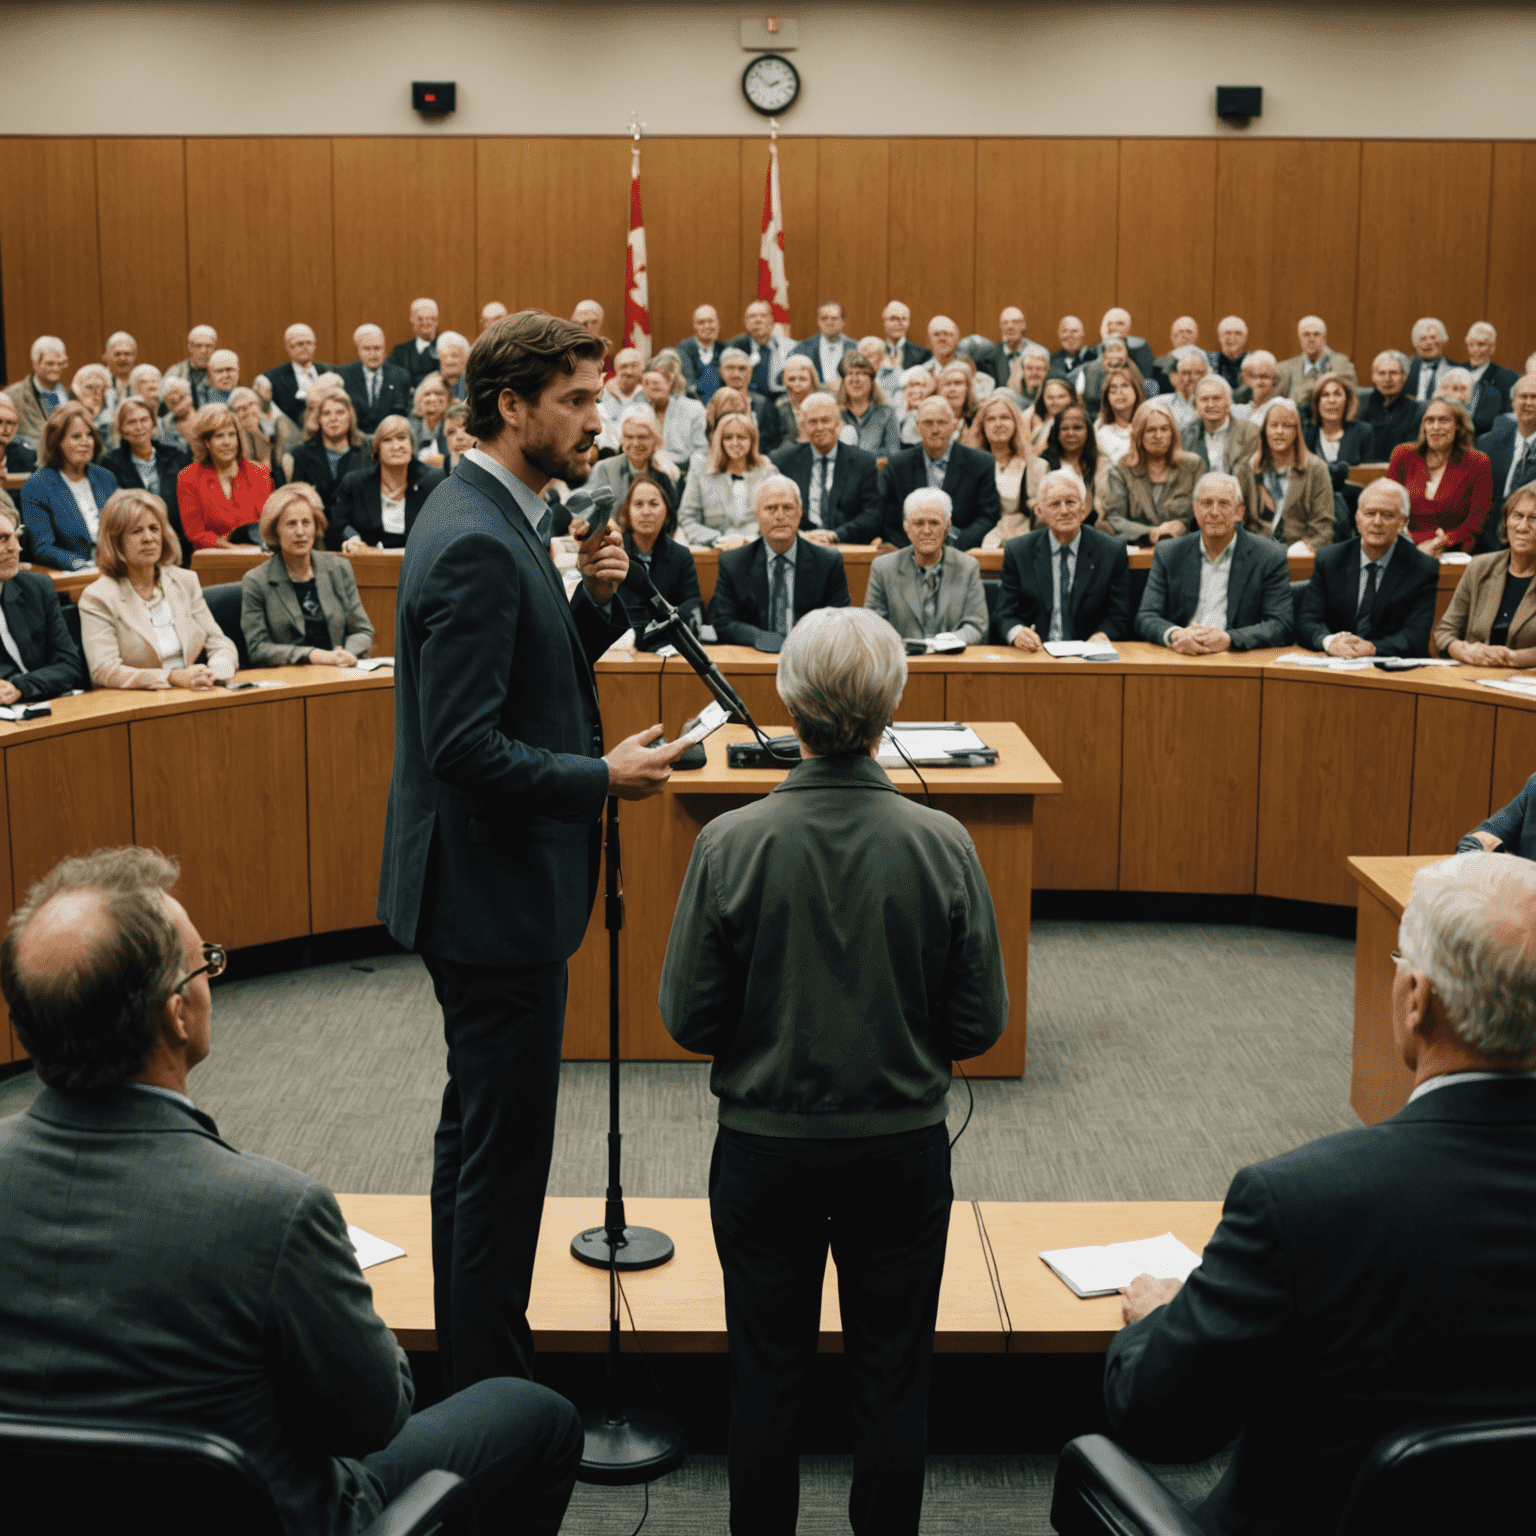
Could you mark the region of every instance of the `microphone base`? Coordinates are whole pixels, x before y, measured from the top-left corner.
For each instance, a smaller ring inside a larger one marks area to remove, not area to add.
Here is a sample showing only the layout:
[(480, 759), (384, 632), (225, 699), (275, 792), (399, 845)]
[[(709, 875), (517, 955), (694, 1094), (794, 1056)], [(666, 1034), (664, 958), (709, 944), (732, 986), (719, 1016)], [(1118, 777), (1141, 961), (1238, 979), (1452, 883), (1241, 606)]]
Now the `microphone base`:
[(650, 1482), (681, 1467), (685, 1456), (681, 1429), (668, 1414), (646, 1410), (626, 1411), (617, 1422), (611, 1421), (605, 1409), (585, 1410), (581, 1416), (585, 1439), (583, 1458), (577, 1474), (578, 1481), (599, 1486), (628, 1486)]
[[(671, 1239), (659, 1231), (645, 1227), (625, 1226), (623, 1240), (612, 1260), (612, 1266), (621, 1272), (646, 1270), (665, 1264), (674, 1257), (675, 1247)], [(571, 1252), (576, 1259), (593, 1267), (606, 1270), (610, 1267), (610, 1246), (606, 1227), (598, 1226), (578, 1233), (571, 1241)]]

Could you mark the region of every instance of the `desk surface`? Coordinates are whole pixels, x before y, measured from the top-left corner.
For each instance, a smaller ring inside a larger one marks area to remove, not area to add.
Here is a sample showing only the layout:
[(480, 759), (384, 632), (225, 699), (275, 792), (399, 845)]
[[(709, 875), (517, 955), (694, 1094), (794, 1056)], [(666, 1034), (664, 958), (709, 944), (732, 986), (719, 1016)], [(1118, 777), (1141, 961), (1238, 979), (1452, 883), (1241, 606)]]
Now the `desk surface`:
[(1443, 861), (1443, 854), (1393, 857), (1373, 857), (1351, 856), (1347, 862), (1352, 876), (1363, 887), (1371, 891), (1388, 909), (1394, 917), (1401, 917), (1408, 900), (1413, 878), (1419, 870)]

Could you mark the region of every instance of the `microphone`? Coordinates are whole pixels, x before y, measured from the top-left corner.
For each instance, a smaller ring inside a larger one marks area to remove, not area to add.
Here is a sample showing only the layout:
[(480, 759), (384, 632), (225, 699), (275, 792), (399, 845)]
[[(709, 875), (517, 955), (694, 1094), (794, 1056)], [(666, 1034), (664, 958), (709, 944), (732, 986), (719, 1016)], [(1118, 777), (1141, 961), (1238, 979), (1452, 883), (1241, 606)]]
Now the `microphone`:
[(615, 500), (614, 492), (609, 486), (601, 485), (591, 490), (579, 488), (572, 492), (564, 504), (573, 521), (578, 518), (584, 520), (589, 526), (588, 538), (601, 531), (610, 517)]

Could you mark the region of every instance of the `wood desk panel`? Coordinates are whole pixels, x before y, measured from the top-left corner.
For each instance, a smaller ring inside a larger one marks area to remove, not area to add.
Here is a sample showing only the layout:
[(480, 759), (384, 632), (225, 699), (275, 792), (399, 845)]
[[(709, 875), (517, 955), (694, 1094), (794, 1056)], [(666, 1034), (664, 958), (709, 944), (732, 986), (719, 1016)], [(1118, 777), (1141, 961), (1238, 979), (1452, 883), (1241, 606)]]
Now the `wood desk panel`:
[[(1453, 849), (1459, 837), (1488, 817), (1496, 721), (1494, 705), (1422, 695), (1418, 698), (1412, 762), (1412, 808), (1407, 851), (1412, 854), (1444, 853)], [(1367, 854), (1377, 851), (1368, 845), (1352, 843), (1352, 852)]]
[(1497, 810), (1510, 802), (1536, 770), (1536, 710), (1499, 707), (1497, 712), (1491, 782), (1490, 809)]
[(1257, 889), (1259, 895), (1348, 905), (1355, 891), (1340, 849), (1375, 855), (1402, 854), (1408, 850), (1416, 699), (1412, 694), (1393, 689), (1338, 686), (1338, 679), (1301, 678), (1265, 678), (1259, 802)]
[(376, 633), (372, 653), (376, 656), (393, 655), (398, 585), (404, 551), (381, 551), (371, 550), (350, 557), (361, 600)]
[(394, 695), (392, 690), (314, 696), (303, 700), (308, 800), (309, 872), (311, 932), (327, 932), (377, 925), (378, 873), (381, 865), (394, 736)]

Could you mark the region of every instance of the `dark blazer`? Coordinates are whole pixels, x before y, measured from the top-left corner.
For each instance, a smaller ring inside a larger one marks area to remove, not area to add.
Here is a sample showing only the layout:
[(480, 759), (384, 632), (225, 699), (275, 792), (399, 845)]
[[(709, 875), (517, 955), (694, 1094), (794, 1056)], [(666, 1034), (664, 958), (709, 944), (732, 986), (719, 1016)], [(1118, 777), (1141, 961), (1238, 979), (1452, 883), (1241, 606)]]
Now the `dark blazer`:
[(1241, 373), (1242, 365), (1248, 354), (1246, 350), (1236, 359), (1230, 358), (1218, 348), (1206, 352), (1207, 360), (1212, 372), (1223, 378), (1234, 392), (1234, 401), (1238, 398), (1236, 393), (1240, 388), (1244, 390), (1244, 399), (1251, 398), (1251, 394), (1242, 383)]
[(418, 353), (416, 346), (417, 339), (414, 334), (395, 346), (387, 358), (387, 362), (407, 373), (411, 380), (413, 389), (424, 377), (438, 370), (438, 358), (436, 340), (423, 352)]
[(337, 371), (353, 404), (360, 430), (371, 436), (383, 419), (392, 414), (410, 416), (414, 382), (407, 371), (386, 360), (381, 366), (381, 376), (376, 403), (369, 405), (365, 365), (359, 360), (344, 365)]
[[(40, 565), (67, 570), (83, 569), (90, 564), (91, 535), (73, 495), (58, 471), (46, 466), (36, 471), (21, 487), (17, 498), (21, 514), (32, 535), (32, 561)], [(111, 472), (94, 463), (86, 466), (86, 473), (99, 512), (118, 487)]]
[[(821, 369), (820, 356), (821, 335), (819, 331), (794, 346), (789, 355), (800, 355), (809, 359), (818, 380), (822, 382), (828, 382), (823, 376)], [(846, 333), (836, 338), (841, 345), (840, 356), (857, 349), (857, 343)], [(836, 383), (835, 377), (831, 382)]]
[(1368, 424), (1357, 420), (1345, 423), (1336, 460), (1330, 464), (1323, 457), (1319, 446), (1320, 428), (1310, 417), (1303, 416), (1303, 438), (1307, 447), (1328, 468), (1332, 488), (1339, 492), (1347, 483), (1350, 466), (1373, 461), (1375, 434), (1373, 428)]
[(716, 372), (713, 386), (705, 390), (698, 388), (704, 368), (701, 358), (700, 344), (695, 336), (689, 336), (678, 343), (676, 347), (681, 363), (682, 370), (694, 397), (706, 404), (716, 389), (720, 388), (719, 371), (720, 356), (726, 345), (723, 339), (716, 338), (713, 350), (713, 366)]
[(1470, 413), (1475, 431), (1481, 434), (1489, 431), (1498, 417), (1511, 409), (1512, 390), (1520, 375), (1491, 361), (1482, 378), (1474, 383)]
[(1067, 377), (1073, 372), (1093, 360), (1096, 355), (1096, 349), (1091, 346), (1085, 346), (1074, 353), (1063, 349), (1052, 350), (1050, 358), (1050, 371), (1063, 377)]
[(510, 966), (566, 961), (581, 945), (595, 893), (601, 842), (600, 818), (609, 786), (593, 663), (628, 627), (621, 611), (605, 616), (582, 586), (569, 602), (559, 574), (509, 490), (468, 458), (427, 498), (402, 560), (395, 632), (396, 738), (380, 880), (379, 916), (404, 946), (467, 964)]
[[(660, 595), (682, 613), (685, 620), (703, 623), (703, 603), (693, 556), (689, 549), (663, 532), (652, 551), (648, 574), (651, 584)], [(666, 639), (644, 642), (644, 631), (654, 616), (643, 594), (645, 566), (630, 548), (630, 574), (618, 594), (628, 625), (634, 628), (641, 649), (649, 649), (671, 642)]]
[(298, 444), (292, 449), (292, 466), (291, 483), (309, 483), (319, 493), (329, 526), (326, 535), (326, 544), (332, 548), (340, 547), (341, 535), (335, 512), (341, 481), (354, 471), (366, 472), (373, 467), (368, 451), (360, 445), (349, 448), (332, 471), (323, 440), (318, 434), (314, 438)]
[(250, 1455), (271, 1490), (285, 1530), (351, 1536), (376, 1517), (382, 1502), (373, 1477), (354, 1460), (387, 1445), (409, 1417), (414, 1391), (407, 1359), (374, 1309), (334, 1196), (322, 1184), (266, 1158), (242, 1153), (221, 1140), (209, 1115), (162, 1095), (127, 1086), (80, 1094), (45, 1087), (25, 1113), (0, 1123), (0, 1250), (6, 1255), (6, 1283), (0, 1296), (0, 1402), (9, 1411), (188, 1422), (228, 1438)]
[(1135, 1454), (1159, 1462), (1199, 1461), (1237, 1437), (1235, 1456), (1219, 1485), (1193, 1516), (1204, 1531), (1269, 1535), (1334, 1531), (1355, 1472), (1372, 1444), (1391, 1429), (1438, 1417), (1526, 1415), (1536, 1410), (1536, 1311), (1530, 1307), (1529, 1276), (1536, 1271), (1536, 1224), (1529, 1220), (1530, 1192), (1536, 1185), (1536, 1082), (1494, 1079), (1435, 1088), (1380, 1124), (1330, 1136), (1238, 1173), (1227, 1193), (1222, 1220), (1198, 1267), (1172, 1301), (1112, 1337), (1106, 1359), (1105, 1402), (1114, 1433)]
[[(306, 402), (300, 400), (291, 362), (286, 362), (280, 366), (266, 371), (265, 376), (271, 385), (274, 405), (296, 425), (302, 425)], [(316, 361), (313, 365), (320, 376), (341, 372), (336, 366)]]
[(900, 368), (904, 370), (915, 367), (930, 360), (933, 355), (931, 350), (908, 339), (903, 339)]
[[(1008, 360), (1008, 349), (1003, 341), (998, 341), (986, 352), (975, 360), (979, 369), (988, 373), (999, 387), (1006, 387), (1012, 366)], [(1019, 344), (1018, 353), (1021, 358), (1024, 350), (1033, 345), (1027, 336)]]
[(381, 472), (379, 465), (351, 470), (340, 480), (335, 496), (334, 524), (340, 527), (339, 543), (357, 536), (367, 544), (389, 548), (403, 547), (422, 508), (431, 492), (448, 477), (444, 470), (413, 459), (408, 467), (405, 502), (405, 533), (400, 535), (385, 532), (382, 521)]
[(770, 456), (783, 442), (783, 423), (775, 401), (753, 390), (748, 393), (749, 404), (759, 431), (759, 450), (765, 456)]
[[(177, 483), (179, 474), (191, 461), (188, 453), (154, 439), (152, 445), (160, 486), (159, 495), (166, 505), (170, 520), (179, 537), (186, 543), (181, 526)], [(118, 447), (103, 455), (99, 461), (100, 467), (112, 474), (119, 489), (144, 489), (135, 466), (131, 448), (127, 443), (120, 443)], [(280, 466), (274, 466), (280, 475)]]
[(1404, 392), (1409, 398), (1417, 400), (1421, 375), (1427, 367), (1437, 371), (1455, 368), (1467, 368), (1468, 364), (1456, 361), (1443, 354), (1441, 358), (1437, 359), (1432, 363), (1427, 363), (1416, 354), (1411, 360), (1406, 371)]
[[(1284, 548), (1273, 540), (1259, 537), (1238, 527), (1228, 580), (1227, 627), (1233, 651), (1285, 645), (1292, 639), (1294, 625), (1288, 561)], [(1136, 617), (1135, 629), (1144, 642), (1164, 644), (1163, 635), (1168, 626), (1184, 627), (1190, 623), (1198, 606), (1203, 536), (1198, 532), (1162, 541), (1155, 546), (1151, 571)]]
[[(841, 441), (837, 446), (830, 495), (821, 505), (822, 525), (834, 533), (839, 543), (869, 543), (879, 535), (882, 519), (877, 461), (873, 455)], [(794, 480), (800, 490), (802, 509), (801, 530), (809, 529), (808, 511), (815, 452), (810, 443), (790, 443), (770, 455), (779, 472)]]
[(35, 471), (37, 463), (35, 447), (27, 442), (21, 440), (19, 436), (14, 438), (6, 445), (4, 461), (5, 472), (9, 474), (30, 474)]
[[(1130, 639), (1128, 544), (1084, 526), (1065, 613), (1064, 638), (1083, 641), (1101, 631), (1112, 640)], [(1030, 626), (1045, 640), (1051, 623), (1053, 586), (1052, 564), (1057, 546), (1050, 529), (1041, 528), (1008, 541), (1003, 547), (1003, 566), (994, 627), (998, 643), (1007, 643), (1007, 636), (1016, 625)]]
[[(1491, 834), (1503, 843), (1503, 851), (1531, 860), (1536, 860), (1536, 775), (1532, 775), (1513, 800), (1487, 818), (1475, 830)], [(1480, 850), (1482, 845), (1468, 834), (1457, 845), (1457, 852)]]
[[(1410, 540), (1399, 536), (1385, 572), (1380, 578), (1368, 637), (1379, 655), (1426, 657), (1433, 621), (1440, 563), (1419, 550)], [(1312, 576), (1297, 606), (1296, 640), (1310, 649), (1322, 651), (1327, 635), (1344, 632), (1355, 633), (1360, 571), (1361, 545), (1357, 537), (1340, 544), (1325, 546), (1316, 553)]]
[[(243, 575), (241, 625), (252, 667), (267, 667), (306, 664), (312, 647), (306, 637), (306, 626), (295, 587), (280, 553)], [(350, 562), (343, 556), (317, 550), (311, 556), (318, 596), (330, 636), (329, 649), (345, 649), (360, 657), (369, 656), (375, 639), (373, 626), (364, 610)]]
[[(46, 700), (89, 685), (84, 659), (66, 626), (57, 594), (49, 577), (36, 572), (22, 571), (0, 585), (0, 608), (27, 670), (8, 677), (25, 701)], [(0, 650), (0, 658), (8, 668), (15, 665), (8, 654)]]
[[(710, 608), (710, 620), (721, 643), (754, 646), (770, 622), (766, 540), (759, 538), (744, 546), (720, 554), (716, 587)], [(850, 599), (841, 555), (835, 550), (813, 544), (802, 538), (796, 548), (793, 608), (795, 622), (818, 608), (850, 606)]]
[[(1493, 527), (1485, 527), (1484, 532), (1496, 538), (1500, 511), (1506, 498), (1504, 488), (1512, 465), (1517, 437), (1517, 424), (1512, 417), (1496, 421), (1491, 430), (1476, 439), (1475, 448), (1490, 460), (1493, 509), (1487, 522)], [(1528, 468), (1525, 478), (1510, 488), (1512, 491), (1536, 478), (1536, 468)]]
[[(943, 488), (953, 502), (950, 540), (963, 549), (976, 549), (1001, 516), (993, 454), (954, 443), (950, 447), (948, 465)], [(927, 485), (926, 449), (921, 444), (894, 455), (887, 463), (885, 474), (884, 539), (901, 548), (909, 542), (903, 527), (903, 507), (907, 494)]]
[(1386, 462), (1390, 460), (1392, 449), (1400, 444), (1417, 442), (1424, 407), (1415, 402), (1406, 389), (1388, 407), (1374, 388), (1360, 391), (1357, 420), (1371, 427), (1374, 437), (1371, 459), (1364, 462)]

